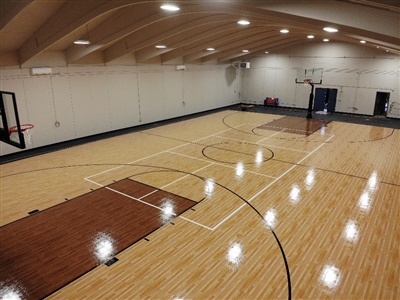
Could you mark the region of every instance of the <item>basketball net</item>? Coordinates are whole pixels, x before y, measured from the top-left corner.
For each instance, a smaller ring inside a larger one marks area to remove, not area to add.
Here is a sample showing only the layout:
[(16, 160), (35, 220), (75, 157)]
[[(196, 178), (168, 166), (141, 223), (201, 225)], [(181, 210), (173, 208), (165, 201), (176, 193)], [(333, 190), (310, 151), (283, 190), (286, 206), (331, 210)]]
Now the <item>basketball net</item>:
[[(23, 124), (19, 127), (21, 127), (21, 130), (24, 136), (25, 144), (30, 146), (32, 143), (32, 134), (34, 130), (34, 125), (32, 124)], [(9, 128), (10, 140), (14, 141), (15, 142), (20, 143), (18, 134), (18, 130), (17, 126), (14, 126)]]
[(307, 87), (311, 82), (312, 84), (312, 80), (310, 79), (305, 79), (304, 82), (304, 87)]

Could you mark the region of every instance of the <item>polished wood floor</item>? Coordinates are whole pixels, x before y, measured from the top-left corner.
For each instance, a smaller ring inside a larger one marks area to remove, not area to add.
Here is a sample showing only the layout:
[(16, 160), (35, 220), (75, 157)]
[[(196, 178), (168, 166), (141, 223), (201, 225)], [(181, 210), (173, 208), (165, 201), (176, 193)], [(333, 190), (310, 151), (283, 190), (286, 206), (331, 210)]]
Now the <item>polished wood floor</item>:
[(0, 278), (6, 282), (23, 282), (22, 299), (41, 299), (49, 295), (103, 263), (111, 264), (116, 254), (124, 250), (156, 230), (167, 224), (173, 224), (172, 220), (197, 203), (129, 179), (125, 179), (49, 208), (41, 212), (37, 211), (33, 215), (0, 227)]
[[(135, 181), (195, 202), (193, 207), (176, 216), (132, 245), (116, 253), (117, 262), (110, 266), (98, 265), (49, 295), (48, 299), (356, 299), (399, 299), (400, 232), (398, 225), (400, 217), (400, 130), (337, 122), (304, 128), (304, 121), (281, 116), (243, 111), (226, 110), (189, 120), (178, 122), (1, 165), (1, 230), (67, 204), (80, 196), (96, 192), (125, 180)], [(1, 276), (0, 295), (26, 295), (28, 288), (22, 277), (6, 280)], [(106, 214), (90, 221), (90, 212), (82, 212), (88, 227), (96, 223), (101, 227), (108, 222)], [(24, 254), (3, 264), (16, 265), (18, 260), (38, 259), (32, 254)], [(66, 213), (49, 215), (48, 219), (66, 219), (73, 215)], [(19, 248), (24, 242), (24, 236), (13, 235), (12, 240)], [(55, 239), (52, 247), (46, 247), (42, 250), (49, 253), (62, 246)], [(73, 257), (83, 265), (88, 259), (82, 252)], [(26, 234), (38, 235), (34, 227), (23, 228)], [(135, 217), (136, 212), (125, 210), (121, 215)], [(107, 189), (107, 193), (114, 193), (116, 198), (127, 197), (120, 193)], [(57, 276), (62, 278), (67, 271), (61, 269)], [(162, 205), (156, 200), (148, 204)], [(1, 234), (0, 243), (4, 243), (5, 237)], [(29, 216), (35, 209), (41, 212)]]

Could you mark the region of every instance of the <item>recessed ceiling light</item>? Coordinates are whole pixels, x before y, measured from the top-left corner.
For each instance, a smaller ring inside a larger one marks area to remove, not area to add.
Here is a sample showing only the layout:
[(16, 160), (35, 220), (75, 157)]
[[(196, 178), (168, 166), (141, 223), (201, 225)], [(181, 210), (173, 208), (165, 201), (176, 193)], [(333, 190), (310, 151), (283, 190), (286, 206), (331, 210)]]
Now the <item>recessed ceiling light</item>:
[(289, 30), (287, 29), (283, 29), (279, 31), (282, 33), (289, 33)]
[(313, 39), (314, 37), (314, 35), (308, 35), (307, 38), (309, 39)]
[(164, 45), (156, 45), (155, 47), (159, 49), (164, 49), (167, 47)]
[(90, 41), (86, 40), (78, 40), (74, 41), (74, 44), (81, 45), (86, 45), (90, 44)]
[(241, 20), (237, 22), (238, 24), (243, 25), (248, 25), (251, 23), (249, 21), (245, 20)]
[(266, 51), (264, 52), (267, 54), (270, 52)]
[(206, 49), (208, 51), (214, 51), (216, 49), (211, 47)]
[(365, 44), (367, 42), (363, 40), (362, 40), (359, 42)]
[(248, 50), (242, 50), (243, 53), (248, 53), (250, 51)]
[(181, 9), (177, 6), (169, 4), (164, 4), (166, 5), (162, 5), (160, 8), (165, 10), (172, 11), (178, 11)]
[(326, 27), (322, 29), (325, 31), (330, 32), (332, 32), (330, 33), (338, 32), (338, 29), (330, 27)]
[(329, 42), (329, 39), (326, 38), (322, 40), (325, 42)]

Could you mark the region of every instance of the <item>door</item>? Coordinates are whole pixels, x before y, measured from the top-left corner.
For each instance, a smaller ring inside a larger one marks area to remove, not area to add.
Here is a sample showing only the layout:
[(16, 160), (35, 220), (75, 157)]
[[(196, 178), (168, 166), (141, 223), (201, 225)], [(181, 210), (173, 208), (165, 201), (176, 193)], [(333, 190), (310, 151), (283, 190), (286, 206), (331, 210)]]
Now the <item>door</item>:
[(316, 88), (315, 94), (314, 105), (314, 111), (324, 111), (325, 107), (326, 91), (328, 90), (325, 88)]
[(327, 98), (327, 112), (331, 113), (335, 112), (336, 103), (337, 93), (338, 90), (336, 89), (328, 89)]
[(390, 93), (386, 92), (377, 92), (376, 95), (375, 106), (374, 111), (374, 115), (386, 115), (388, 108)]
[(314, 111), (325, 111), (331, 113), (335, 112), (336, 101), (337, 93), (337, 89), (321, 88), (317, 88), (315, 92), (314, 109)]

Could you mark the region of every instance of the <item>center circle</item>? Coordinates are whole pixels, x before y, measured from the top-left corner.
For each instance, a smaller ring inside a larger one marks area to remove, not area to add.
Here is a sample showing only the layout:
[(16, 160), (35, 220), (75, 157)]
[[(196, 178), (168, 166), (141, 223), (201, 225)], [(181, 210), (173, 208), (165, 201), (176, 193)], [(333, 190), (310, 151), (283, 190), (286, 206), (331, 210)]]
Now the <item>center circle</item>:
[(255, 164), (268, 161), (274, 157), (274, 152), (268, 148), (261, 145), (236, 141), (238, 142), (230, 142), (220, 143), (209, 145), (203, 148), (202, 152), (203, 156), (215, 161), (223, 163), (232, 164), (236, 164), (240, 162), (244, 164)]

